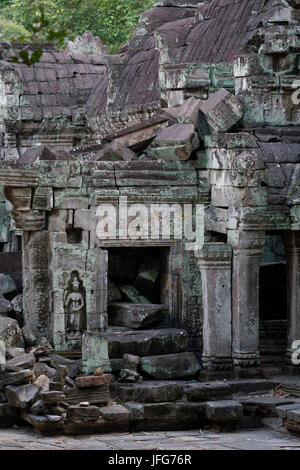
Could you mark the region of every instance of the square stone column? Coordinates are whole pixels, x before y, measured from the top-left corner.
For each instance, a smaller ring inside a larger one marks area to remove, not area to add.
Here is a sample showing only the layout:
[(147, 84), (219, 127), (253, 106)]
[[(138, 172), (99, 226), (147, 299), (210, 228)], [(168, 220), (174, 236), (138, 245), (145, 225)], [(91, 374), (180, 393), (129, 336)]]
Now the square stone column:
[[(300, 341), (300, 231), (291, 231), (285, 233), (283, 239), (286, 248), (287, 258), (287, 296), (288, 300), (287, 311), (288, 326), (287, 341), (288, 341), (287, 348), (287, 361), (292, 365), (292, 353), (298, 348), (293, 348), (293, 343), (296, 341)], [(299, 353), (297, 357), (299, 360)]]
[(199, 262), (202, 278), (204, 315), (203, 326), (203, 369), (210, 371), (224, 371), (232, 369), (232, 322), (231, 299), (231, 278), (232, 256), (232, 247), (223, 243), (206, 243), (198, 254)]
[(265, 242), (265, 232), (260, 230), (254, 231), (248, 231), (228, 230), (228, 241), (233, 247), (232, 300), (232, 305), (233, 323), (232, 327), (233, 341), (233, 358), (235, 366), (243, 368), (255, 367), (260, 364), (259, 343), (259, 278), (260, 262)]

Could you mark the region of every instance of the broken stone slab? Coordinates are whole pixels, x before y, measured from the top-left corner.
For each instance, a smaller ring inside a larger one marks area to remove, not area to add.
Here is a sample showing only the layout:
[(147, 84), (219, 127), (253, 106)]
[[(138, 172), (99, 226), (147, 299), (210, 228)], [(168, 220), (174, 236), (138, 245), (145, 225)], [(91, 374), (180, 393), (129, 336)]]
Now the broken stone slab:
[(30, 414), (35, 415), (44, 415), (45, 413), (45, 408), (42, 400), (39, 400), (35, 402), (30, 409)]
[(33, 347), (31, 351), (34, 352), (35, 356), (37, 357), (44, 356), (48, 356), (48, 355), (53, 353), (54, 351), (50, 343), (47, 339), (46, 337), (41, 337), (38, 342), (36, 346)]
[(226, 132), (236, 124), (243, 116), (243, 104), (233, 95), (222, 87), (219, 90), (209, 96), (207, 100), (201, 103), (200, 108), (200, 114), (199, 131), (201, 136), (208, 135), (214, 132)]
[(26, 353), (22, 355), (16, 357), (6, 362), (5, 366), (6, 370), (15, 371), (15, 372), (19, 371), (23, 369), (29, 369), (33, 368), (34, 365), (36, 360), (34, 355), (31, 351), (30, 353)]
[(163, 328), (165, 329), (158, 329), (134, 331), (117, 331), (107, 334), (109, 345), (109, 356), (112, 360), (121, 361), (124, 354), (126, 353), (142, 357), (145, 356), (151, 356), (157, 354), (167, 354), (185, 352), (188, 346), (188, 335), (186, 331), (181, 329)]
[(9, 405), (13, 407), (18, 408), (25, 409), (33, 404), (37, 399), (38, 394), (39, 390), (39, 387), (33, 384), (26, 384), (18, 387), (14, 386), (6, 386), (5, 392)]
[(0, 294), (8, 294), (13, 292), (17, 290), (17, 287), (14, 280), (13, 281), (12, 277), (6, 274), (2, 273), (0, 273)]
[(188, 160), (193, 152), (199, 147), (199, 139), (192, 124), (175, 124), (160, 131), (148, 149), (147, 153), (151, 158), (169, 161), (177, 161)]
[(71, 389), (64, 390), (65, 396), (64, 402), (71, 405), (79, 405), (80, 403), (87, 402), (91, 404), (100, 405), (106, 405), (109, 403), (110, 399), (109, 385), (107, 384), (100, 387), (96, 387), (80, 388), (75, 387)]
[(151, 303), (149, 299), (142, 295), (135, 286), (123, 286), (119, 289), (124, 299), (128, 302), (132, 302), (135, 304), (149, 304)]
[(122, 297), (121, 293), (119, 289), (113, 282), (108, 279), (107, 295), (107, 299), (108, 303), (115, 302), (113, 301), (118, 301), (122, 299)]
[(103, 374), (101, 375), (86, 376), (78, 377), (75, 379), (75, 383), (78, 388), (96, 387), (100, 387), (106, 384), (110, 384), (113, 380), (113, 376), (110, 374)]
[(109, 324), (113, 326), (123, 326), (134, 329), (140, 329), (148, 327), (159, 324), (163, 318), (163, 310), (164, 306), (155, 304), (136, 304), (130, 303), (120, 302), (110, 304), (108, 308)]
[(195, 355), (190, 352), (185, 352), (185, 353), (151, 356), (141, 358), (141, 368), (142, 372), (156, 379), (170, 379), (192, 377), (196, 375), (200, 370), (200, 365)]
[(17, 321), (8, 317), (0, 317), (0, 340), (4, 342), (6, 348), (13, 347), (11, 348), (18, 347), (24, 347), (24, 342), (21, 330)]
[(1, 380), (5, 386), (12, 385), (19, 385), (26, 384), (34, 380), (34, 376), (32, 371), (30, 369), (27, 369), (16, 372), (12, 372), (8, 373), (7, 372), (1, 375)]
[(37, 339), (33, 332), (29, 326), (25, 326), (22, 328), (22, 332), (26, 347), (32, 347), (36, 345), (37, 341)]
[(95, 155), (91, 160), (94, 161), (132, 161), (137, 159), (136, 153), (131, 150), (117, 141), (113, 141), (112, 143), (108, 144), (98, 151)]
[(294, 404), (296, 400), (285, 398), (271, 397), (267, 397), (257, 397), (237, 398), (239, 402), (243, 405), (244, 409), (244, 414), (249, 416), (277, 417), (276, 409), (278, 406), (285, 405)]
[(160, 271), (160, 259), (151, 257), (146, 257), (143, 261), (139, 269), (137, 277), (135, 283), (136, 288), (144, 295), (151, 294), (153, 290), (155, 284), (159, 277)]
[(188, 401), (197, 402), (214, 401), (218, 399), (227, 399), (232, 397), (231, 389), (228, 383), (215, 381), (217, 382), (189, 383), (184, 385), (184, 392), (186, 396)]
[(243, 406), (238, 402), (234, 400), (222, 400), (220, 401), (213, 401), (207, 402), (205, 406), (206, 414), (206, 418), (211, 421), (218, 421), (216, 422), (225, 421), (240, 421), (243, 417)]
[(133, 401), (140, 403), (150, 403), (171, 402), (180, 400), (183, 396), (183, 387), (179, 384), (175, 382), (162, 382), (146, 381), (142, 384), (134, 386), (133, 397)]

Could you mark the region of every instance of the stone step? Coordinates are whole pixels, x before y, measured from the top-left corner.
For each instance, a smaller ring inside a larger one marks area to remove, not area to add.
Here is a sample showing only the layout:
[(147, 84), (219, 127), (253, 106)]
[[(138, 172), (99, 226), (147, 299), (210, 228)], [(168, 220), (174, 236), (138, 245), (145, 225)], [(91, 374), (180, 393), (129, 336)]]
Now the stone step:
[(205, 422), (205, 403), (195, 403), (180, 401), (173, 403), (168, 402), (158, 403), (145, 403), (127, 402), (123, 405), (131, 412), (131, 431), (159, 431), (197, 429), (202, 428)]
[(112, 359), (122, 359), (124, 353), (132, 354), (140, 357), (158, 355), (178, 353), (185, 352), (188, 346), (188, 335), (186, 331), (182, 329), (164, 328), (165, 329), (133, 330), (120, 331), (116, 330), (108, 333), (107, 336), (109, 344), (109, 357)]
[(271, 417), (277, 417), (277, 413), (276, 408), (283, 405), (288, 405), (297, 403), (297, 399), (281, 398), (269, 396), (263, 396), (261, 397), (252, 397), (236, 398), (243, 406), (244, 410), (244, 414), (248, 416)]
[(196, 376), (200, 370), (200, 364), (194, 353), (190, 352), (164, 355), (147, 356), (141, 358), (141, 368), (142, 374), (157, 379), (172, 379), (192, 377)]

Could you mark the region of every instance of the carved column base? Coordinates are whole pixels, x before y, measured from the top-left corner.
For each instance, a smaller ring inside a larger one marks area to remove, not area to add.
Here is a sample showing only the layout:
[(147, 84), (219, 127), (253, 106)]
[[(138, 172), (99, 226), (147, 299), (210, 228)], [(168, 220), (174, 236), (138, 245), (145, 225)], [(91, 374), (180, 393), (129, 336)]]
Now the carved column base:
[(246, 368), (251, 367), (256, 367), (260, 366), (260, 353), (257, 351), (256, 353), (250, 352), (236, 352), (236, 350), (233, 354), (233, 361), (234, 367)]
[(203, 368), (204, 369), (208, 371), (225, 371), (232, 370), (233, 366), (233, 362), (231, 357), (222, 357), (202, 356), (202, 360)]

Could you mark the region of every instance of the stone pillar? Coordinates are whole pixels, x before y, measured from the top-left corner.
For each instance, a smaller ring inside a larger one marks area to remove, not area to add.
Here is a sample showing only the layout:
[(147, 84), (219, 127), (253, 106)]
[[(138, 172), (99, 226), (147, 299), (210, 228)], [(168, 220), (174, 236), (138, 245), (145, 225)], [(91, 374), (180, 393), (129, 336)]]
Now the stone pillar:
[(287, 256), (287, 293), (288, 303), (287, 307), (288, 329), (287, 360), (291, 365), (291, 357), (294, 350), (292, 347), (294, 341), (300, 341), (300, 231), (291, 231), (285, 233), (283, 240), (286, 248)]
[(233, 342), (233, 357), (234, 365), (241, 368), (255, 367), (260, 364), (259, 343), (259, 277), (260, 261), (262, 256), (265, 239), (265, 232), (260, 230), (252, 231), (248, 231), (228, 230), (228, 241), (233, 247), (232, 299), (232, 308), (233, 322), (232, 326)]
[(95, 370), (97, 368), (101, 367), (104, 372), (111, 372), (108, 350), (108, 341), (106, 335), (95, 332), (86, 332), (83, 334), (82, 345), (82, 372), (85, 374), (92, 374)]
[(202, 279), (204, 315), (203, 328), (203, 368), (209, 371), (224, 371), (232, 369), (232, 323), (231, 300), (231, 273), (232, 249), (229, 245), (222, 243), (205, 243), (198, 256)]

